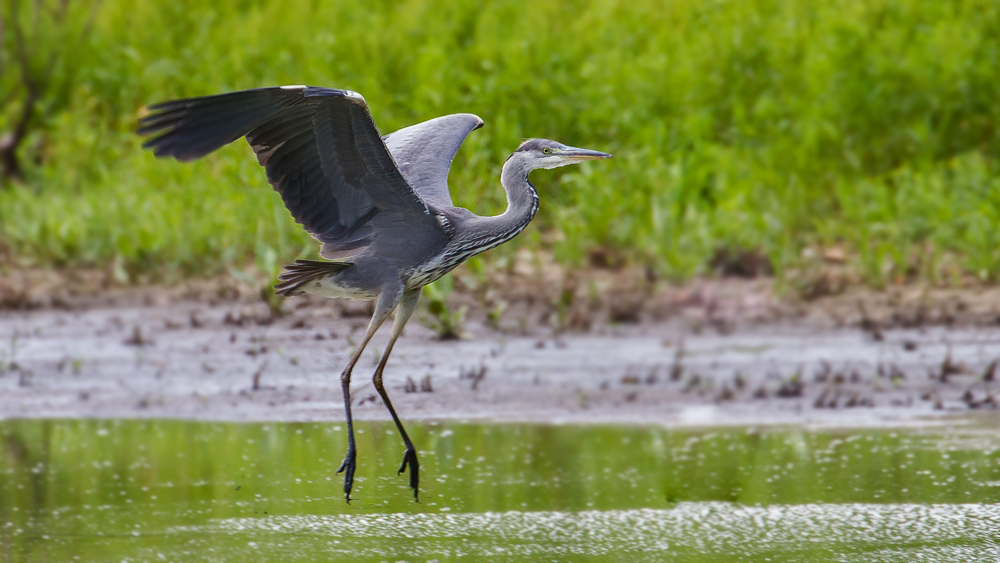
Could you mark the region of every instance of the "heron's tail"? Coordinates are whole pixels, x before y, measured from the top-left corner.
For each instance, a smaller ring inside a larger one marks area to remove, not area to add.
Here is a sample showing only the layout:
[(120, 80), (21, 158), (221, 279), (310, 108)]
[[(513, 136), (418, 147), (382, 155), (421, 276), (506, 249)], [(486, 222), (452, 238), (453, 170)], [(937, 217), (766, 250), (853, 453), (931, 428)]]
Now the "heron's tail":
[(335, 262), (304, 260), (296, 260), (294, 264), (285, 265), (284, 270), (278, 277), (279, 283), (273, 287), (276, 293), (285, 296), (296, 295), (302, 293), (301, 287), (312, 281), (329, 275), (338, 273), (350, 266), (351, 262)]

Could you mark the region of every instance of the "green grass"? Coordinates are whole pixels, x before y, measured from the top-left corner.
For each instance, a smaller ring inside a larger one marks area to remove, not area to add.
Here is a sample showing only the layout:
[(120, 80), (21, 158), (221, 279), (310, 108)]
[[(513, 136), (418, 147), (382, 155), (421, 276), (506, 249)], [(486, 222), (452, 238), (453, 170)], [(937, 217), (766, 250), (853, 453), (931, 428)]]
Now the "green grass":
[[(486, 119), (486, 128), (472, 134), (455, 161), (450, 180), (456, 202), (484, 214), (503, 211), (498, 168), (523, 137), (538, 136), (615, 153), (616, 159), (533, 176), (543, 202), (534, 230), (562, 236), (522, 236), (500, 255), (520, 246), (549, 247), (565, 263), (582, 264), (594, 247), (604, 247), (676, 279), (707, 272), (718, 250), (757, 250), (770, 258), (779, 275), (813, 267), (807, 249), (843, 246), (855, 271), (875, 285), (916, 278), (944, 283), (971, 274), (991, 281), (1000, 277), (1000, 79), (1000, 7), (991, 0), (831, 0), (491, 2), (324, 2), (308, 1), (132, 2), (105, 0), (83, 45), (61, 53), (37, 128), (21, 153), (28, 165), (27, 181), (0, 188), (0, 244), (17, 263), (62, 266), (115, 265), (129, 276), (212, 274), (253, 263), (268, 271), (284, 260), (316, 251), (284, 210), (243, 142), (193, 164), (158, 160), (142, 150), (132, 131), (142, 105), (165, 99), (275, 84), (302, 83), (351, 88), (364, 93), (383, 132), (446, 113), (471, 111)], [(57, 33), (41, 26), (37, 51), (52, 50)], [(8, 129), (17, 102), (0, 111), (0, 130)], [(10, 91), (18, 76), (4, 72), (0, 84)], [(12, 38), (5, 33), (4, 60), (11, 62)], [(82, 8), (63, 26), (80, 25)]]

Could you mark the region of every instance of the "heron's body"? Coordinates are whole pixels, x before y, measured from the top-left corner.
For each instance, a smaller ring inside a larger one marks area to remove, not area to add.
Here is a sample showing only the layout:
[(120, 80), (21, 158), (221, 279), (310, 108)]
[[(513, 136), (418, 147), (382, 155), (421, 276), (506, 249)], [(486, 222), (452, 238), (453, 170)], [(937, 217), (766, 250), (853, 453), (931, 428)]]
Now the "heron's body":
[(540, 139), (527, 140), (507, 159), (500, 178), (509, 202), (505, 213), (487, 218), (452, 204), (446, 180), (452, 160), (467, 135), (484, 124), (473, 114), (455, 114), (432, 119), (380, 137), (363, 98), (351, 91), (290, 85), (166, 102), (152, 106), (153, 113), (141, 119), (140, 133), (162, 133), (145, 144), (159, 156), (171, 156), (183, 161), (197, 158), (245, 135), (271, 183), (297, 221), (322, 243), (321, 254), (328, 262), (299, 260), (285, 267), (275, 291), (285, 295), (304, 293), (333, 298), (376, 299), (375, 311), (364, 337), (341, 376), (349, 438), (348, 452), (341, 469), (346, 471), (344, 491), (349, 501), (356, 455), (351, 413), (350, 386), (351, 372), (369, 340), (393, 311), (397, 311), (390, 338), (372, 379), (407, 447), (400, 473), (410, 466), (410, 485), (417, 495), (419, 474), (415, 450), (382, 385), (382, 374), (394, 344), (417, 304), (422, 287), (442, 277), (470, 257), (510, 240), (524, 229), (538, 211), (538, 193), (528, 179), (531, 169), (555, 167), (610, 155)]

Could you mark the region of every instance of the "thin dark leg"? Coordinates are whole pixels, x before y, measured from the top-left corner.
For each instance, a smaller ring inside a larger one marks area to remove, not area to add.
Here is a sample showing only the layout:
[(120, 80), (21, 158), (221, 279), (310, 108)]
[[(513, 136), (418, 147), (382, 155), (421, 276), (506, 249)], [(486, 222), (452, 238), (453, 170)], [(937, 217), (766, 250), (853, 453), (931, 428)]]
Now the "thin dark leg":
[(410, 471), (409, 485), (413, 490), (415, 500), (419, 501), (419, 464), (415, 448), (393, 406), (383, 385), (383, 373), (389, 356), (396, 341), (409, 318), (416, 307), (420, 293), (420, 289), (407, 291), (404, 295), (397, 311), (392, 330), (386, 349), (373, 376), (373, 383), (389, 412), (402, 438), (406, 448), (398, 474), (404, 473), (409, 465)]
[(339, 474), (346, 471), (344, 481), (344, 487), (345, 499), (348, 504), (351, 502), (350, 494), (353, 484), (353, 480), (356, 467), (356, 447), (351, 406), (350, 386), (351, 372), (354, 362), (352, 361), (341, 375), (341, 381), (344, 400), (345, 413), (348, 438), (348, 447), (344, 460), (335, 473)]
[(345, 414), (348, 436), (348, 448), (344, 459), (336, 473), (345, 472), (344, 488), (345, 498), (347, 503), (351, 502), (350, 494), (353, 484), (354, 475), (356, 468), (356, 446), (351, 406), (350, 383), (352, 371), (366, 346), (375, 333), (395, 307), (399, 297), (398, 292), (383, 292), (378, 298), (375, 311), (367, 329), (364, 337), (341, 375), (341, 382), (345, 408)]

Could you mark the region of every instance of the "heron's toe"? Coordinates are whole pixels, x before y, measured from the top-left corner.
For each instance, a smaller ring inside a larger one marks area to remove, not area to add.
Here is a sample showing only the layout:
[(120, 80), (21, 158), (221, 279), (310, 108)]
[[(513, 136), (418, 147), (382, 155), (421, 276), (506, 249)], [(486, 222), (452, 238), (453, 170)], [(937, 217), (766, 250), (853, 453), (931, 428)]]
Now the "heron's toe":
[(410, 473), (409, 485), (413, 490), (415, 499), (419, 501), (419, 463), (417, 457), (416, 450), (408, 447), (404, 454), (404, 458), (398, 471), (398, 475), (404, 473), (409, 465)]
[(352, 489), (355, 470), (356, 468), (356, 451), (350, 448), (342, 463), (336, 472), (338, 474), (345, 473), (344, 482), (345, 501), (349, 504), (351, 500), (350, 494)]

